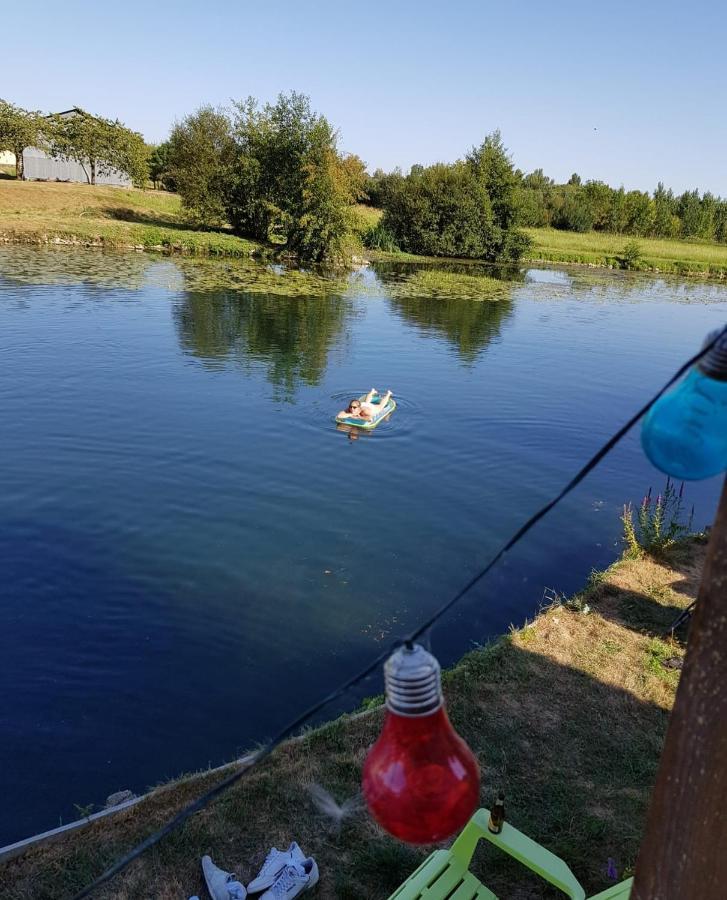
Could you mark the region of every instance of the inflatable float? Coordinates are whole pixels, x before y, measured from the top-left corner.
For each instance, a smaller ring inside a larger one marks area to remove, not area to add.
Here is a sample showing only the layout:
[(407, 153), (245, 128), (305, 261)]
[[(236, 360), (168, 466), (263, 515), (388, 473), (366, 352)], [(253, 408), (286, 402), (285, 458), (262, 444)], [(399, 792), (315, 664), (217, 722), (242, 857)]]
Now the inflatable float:
[[(350, 426), (367, 430), (373, 429), (396, 408), (396, 402), (391, 396), (385, 406), (371, 419), (365, 419), (354, 417), (347, 415), (339, 415), (335, 417), (336, 423)], [(371, 399), (371, 404), (376, 406), (381, 404), (382, 396), (377, 394)], [(358, 399), (363, 403), (366, 399), (366, 393)]]

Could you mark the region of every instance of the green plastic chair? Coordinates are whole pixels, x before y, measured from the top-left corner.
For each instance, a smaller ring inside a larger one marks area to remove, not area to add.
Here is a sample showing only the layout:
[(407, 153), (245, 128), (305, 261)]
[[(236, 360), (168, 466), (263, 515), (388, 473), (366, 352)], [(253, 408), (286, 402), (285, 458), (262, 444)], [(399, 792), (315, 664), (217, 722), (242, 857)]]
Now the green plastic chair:
[[(573, 900), (585, 900), (585, 892), (564, 861), (507, 823), (504, 823), (501, 833), (493, 834), (486, 828), (491, 813), (484, 808), (477, 811), (449, 850), (438, 850), (431, 854), (413, 874), (390, 896), (389, 900), (473, 900), (498, 900), (497, 896), (480, 882), (468, 869), (479, 839), (486, 839), (562, 891)], [(590, 900), (628, 900), (631, 890), (632, 878), (597, 895)]]

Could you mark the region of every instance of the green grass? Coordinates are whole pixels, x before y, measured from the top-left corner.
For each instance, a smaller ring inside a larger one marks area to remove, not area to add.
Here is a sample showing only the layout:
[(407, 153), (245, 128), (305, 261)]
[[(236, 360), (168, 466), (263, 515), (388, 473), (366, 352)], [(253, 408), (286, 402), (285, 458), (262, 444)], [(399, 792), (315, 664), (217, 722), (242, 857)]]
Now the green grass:
[(684, 275), (697, 275), (717, 277), (727, 277), (727, 246), (709, 242), (697, 242), (651, 238), (640, 238), (596, 232), (577, 233), (546, 228), (525, 229), (535, 242), (528, 259), (555, 262), (587, 264), (601, 266), (613, 266), (630, 240), (635, 240), (641, 249), (642, 254), (638, 267), (643, 270)]
[[(667, 658), (683, 656), (683, 646), (658, 640), (677, 608), (685, 608), (695, 596), (704, 553), (702, 543), (688, 539), (670, 557), (621, 560), (591, 582), (576, 601), (551, 606), (528, 625), (467, 656), (443, 677), (451, 720), (479, 758), (482, 772), (481, 804), (488, 806), (499, 789), (506, 792), (509, 821), (564, 858), (590, 894), (607, 886), (606, 863), (612, 857), (622, 878), (632, 871), (679, 671), (663, 666)], [(121, 900), (177, 900), (195, 893), (205, 897), (198, 860), (205, 853), (246, 880), (253, 876), (270, 846), (285, 846), (294, 838), (318, 860), (322, 878), (315, 896), (323, 900), (383, 900), (412, 872), (428, 851), (399, 844), (381, 831), (361, 809), (344, 820), (340, 829), (315, 806), (308, 787), (320, 784), (339, 803), (358, 797), (362, 762), (381, 725), (382, 711), (376, 707), (356, 716), (344, 717), (280, 747), (271, 758), (96, 893), (94, 897)], [(87, 826), (80, 835), (32, 852), (0, 868), (0, 894), (4, 900), (64, 900), (223, 776), (212, 772), (195, 780), (181, 779), (156, 790), (146, 801), (108, 820)], [(475, 871), (499, 896), (540, 898), (556, 896), (515, 864), (490, 848), (476, 855)], [(234, 729), (235, 713), (227, 725)]]
[(383, 214), (380, 209), (362, 204), (357, 204), (353, 209), (354, 231), (359, 234), (363, 234), (370, 228), (378, 224)]
[[(533, 238), (533, 248), (527, 260), (594, 265), (601, 267), (618, 267), (617, 257), (621, 257), (627, 244), (634, 240), (642, 253), (634, 268), (646, 271), (684, 275), (694, 275), (727, 278), (727, 245), (704, 241), (688, 241), (615, 235), (591, 231), (583, 234), (546, 228), (528, 228), (524, 230)], [(356, 229), (361, 235), (380, 220), (383, 211), (371, 207), (360, 205), (354, 208), (358, 224)], [(372, 258), (402, 261), (422, 261), (424, 257), (406, 253), (383, 253), (376, 251), (366, 251)]]
[(170, 193), (113, 187), (76, 184), (24, 182), (12, 180), (0, 180), (0, 241), (36, 244), (74, 244), (120, 249), (155, 250), (178, 253), (245, 257), (265, 250), (261, 244), (240, 238), (224, 231), (196, 231), (184, 221), (179, 196)]

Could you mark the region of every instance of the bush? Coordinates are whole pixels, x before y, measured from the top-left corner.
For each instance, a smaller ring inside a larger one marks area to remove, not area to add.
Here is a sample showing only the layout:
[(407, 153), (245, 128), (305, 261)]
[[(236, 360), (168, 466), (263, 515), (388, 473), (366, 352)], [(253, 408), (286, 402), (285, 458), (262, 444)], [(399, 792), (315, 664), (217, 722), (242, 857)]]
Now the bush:
[(494, 224), (489, 197), (483, 185), (465, 162), (452, 165), (437, 164), (403, 177), (390, 187), (386, 200), (381, 226), (392, 235), (399, 248), (407, 252), (432, 256), (455, 256), (475, 258), (494, 258)]
[(639, 268), (639, 264), (642, 259), (642, 250), (640, 244), (636, 241), (632, 240), (627, 243), (622, 251), (620, 256), (615, 257), (617, 263), (620, 268), (627, 270)]
[(694, 510), (693, 507), (686, 523), (682, 523), (684, 482), (677, 491), (671, 479), (667, 478), (664, 492), (658, 495), (653, 503), (651, 487), (642, 500), (637, 513), (637, 524), (633, 519), (633, 511), (631, 503), (624, 507), (622, 519), (627, 556), (634, 558), (641, 556), (644, 552), (654, 554), (662, 553), (667, 550), (679, 539), (692, 532)]
[(398, 252), (399, 248), (392, 232), (380, 221), (375, 225), (370, 227), (364, 232), (362, 237), (363, 243), (366, 248), (386, 252)]

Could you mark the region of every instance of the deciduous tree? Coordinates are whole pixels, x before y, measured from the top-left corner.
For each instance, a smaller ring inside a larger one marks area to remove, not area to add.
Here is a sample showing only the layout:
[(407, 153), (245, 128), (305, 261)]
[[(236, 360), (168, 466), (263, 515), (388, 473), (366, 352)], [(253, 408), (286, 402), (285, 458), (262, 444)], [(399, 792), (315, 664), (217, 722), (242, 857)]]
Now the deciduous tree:
[(226, 221), (225, 198), (229, 174), (234, 158), (234, 144), (230, 117), (225, 110), (206, 105), (201, 107), (173, 127), (169, 141), (169, 169), (182, 199), (182, 203), (190, 220), (202, 227), (212, 227), (221, 225)]
[(142, 135), (127, 128), (121, 122), (94, 116), (81, 109), (71, 114), (50, 116), (45, 121), (42, 133), (44, 145), (54, 157), (75, 160), (84, 169), (89, 185), (95, 185), (98, 176), (120, 171), (129, 175), (135, 185), (144, 187), (147, 177), (147, 148)]
[(292, 92), (279, 96), (275, 104), (267, 104), (261, 108), (253, 98), (237, 104), (234, 127), (235, 157), (225, 191), (225, 198), (228, 220), (237, 232), (263, 240), (279, 240), (304, 259), (319, 261), (341, 255), (350, 226), (349, 213), (351, 206), (364, 195), (365, 167), (358, 157), (341, 154), (337, 147), (337, 134), (325, 117), (313, 111), (308, 96)]
[(14, 153), (16, 161), (16, 177), (20, 179), (23, 175), (23, 151), (27, 148), (36, 145), (39, 141), (39, 136), (41, 117), (39, 113), (25, 110), (7, 101), (0, 99), (0, 150), (7, 150)]

